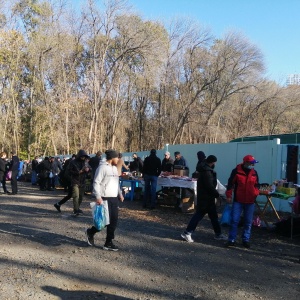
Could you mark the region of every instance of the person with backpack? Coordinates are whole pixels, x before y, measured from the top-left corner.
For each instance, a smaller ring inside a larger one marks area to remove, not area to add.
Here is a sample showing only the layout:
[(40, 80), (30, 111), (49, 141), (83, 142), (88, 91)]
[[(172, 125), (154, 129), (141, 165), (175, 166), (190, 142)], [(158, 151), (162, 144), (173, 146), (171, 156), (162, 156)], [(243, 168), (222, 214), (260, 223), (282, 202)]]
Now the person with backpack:
[(61, 177), (62, 181), (65, 191), (67, 191), (67, 195), (64, 197), (58, 202), (54, 204), (54, 206), (58, 212), (61, 212), (61, 206), (67, 202), (68, 200), (72, 198), (72, 186), (70, 169), (69, 167), (71, 162), (76, 158), (76, 155), (74, 154), (73, 153), (72, 157), (66, 160), (63, 166), (63, 169), (60, 174), (60, 179)]
[(89, 157), (87, 153), (83, 150), (82, 149), (78, 151), (78, 152), (75, 159), (71, 162), (69, 168), (70, 168), (71, 178), (72, 191), (73, 205), (73, 212), (74, 216), (79, 216), (77, 215), (83, 214), (83, 212), (80, 208), (83, 198), (86, 186), (86, 180), (88, 173), (92, 170), (87, 160)]

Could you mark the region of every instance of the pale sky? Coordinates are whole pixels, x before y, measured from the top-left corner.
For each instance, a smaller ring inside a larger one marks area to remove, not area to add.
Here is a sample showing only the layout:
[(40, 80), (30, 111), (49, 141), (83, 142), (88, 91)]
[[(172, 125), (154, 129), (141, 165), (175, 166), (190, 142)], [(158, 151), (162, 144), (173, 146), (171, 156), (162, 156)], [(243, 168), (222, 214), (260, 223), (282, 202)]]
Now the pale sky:
[(287, 75), (296, 73), (300, 74), (300, 0), (127, 0), (133, 7), (144, 19), (165, 20), (169, 20), (173, 17), (181, 16), (190, 18), (209, 28), (214, 35), (219, 38), (229, 30), (235, 30), (242, 33), (248, 38), (250, 42), (256, 45), (263, 53), (266, 67), (266, 75), (270, 80), (274, 80), (281, 84), (285, 83)]

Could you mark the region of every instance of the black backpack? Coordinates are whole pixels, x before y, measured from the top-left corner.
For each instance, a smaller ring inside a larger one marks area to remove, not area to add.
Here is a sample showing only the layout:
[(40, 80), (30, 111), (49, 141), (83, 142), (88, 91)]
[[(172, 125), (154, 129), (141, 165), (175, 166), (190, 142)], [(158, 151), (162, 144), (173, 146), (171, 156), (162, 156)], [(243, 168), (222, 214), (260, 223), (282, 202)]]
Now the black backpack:
[(71, 184), (71, 178), (72, 180), (71, 171), (72, 160), (71, 159), (68, 161), (66, 161), (64, 168), (63, 177), (66, 184)]

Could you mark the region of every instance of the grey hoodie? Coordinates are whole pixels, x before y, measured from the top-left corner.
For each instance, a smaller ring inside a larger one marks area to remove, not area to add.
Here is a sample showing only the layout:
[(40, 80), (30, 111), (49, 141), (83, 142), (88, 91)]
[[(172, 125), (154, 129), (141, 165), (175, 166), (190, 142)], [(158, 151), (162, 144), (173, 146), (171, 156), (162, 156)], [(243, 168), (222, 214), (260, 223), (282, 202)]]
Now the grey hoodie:
[(109, 164), (105, 161), (101, 161), (99, 166), (97, 169), (94, 180), (93, 185), (93, 194), (95, 195), (96, 199), (99, 199), (103, 197), (117, 197), (117, 196), (122, 194), (120, 190), (119, 183), (119, 177), (117, 167)]

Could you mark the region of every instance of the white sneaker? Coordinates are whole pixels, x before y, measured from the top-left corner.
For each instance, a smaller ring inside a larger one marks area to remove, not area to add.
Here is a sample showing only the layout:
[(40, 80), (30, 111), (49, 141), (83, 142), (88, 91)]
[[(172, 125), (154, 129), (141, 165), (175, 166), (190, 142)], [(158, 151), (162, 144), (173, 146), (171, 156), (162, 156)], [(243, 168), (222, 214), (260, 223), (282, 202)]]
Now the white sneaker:
[(215, 235), (214, 239), (219, 240), (226, 240), (227, 242), (228, 237), (227, 236), (223, 234), (218, 234), (220, 235)]
[(191, 238), (191, 234), (183, 232), (181, 235), (181, 237), (185, 240), (190, 243), (191, 243), (195, 241)]

